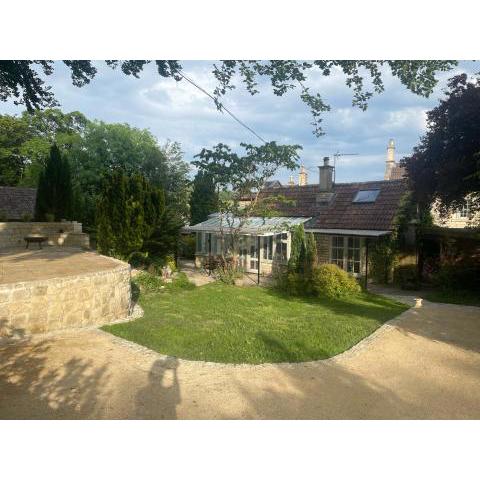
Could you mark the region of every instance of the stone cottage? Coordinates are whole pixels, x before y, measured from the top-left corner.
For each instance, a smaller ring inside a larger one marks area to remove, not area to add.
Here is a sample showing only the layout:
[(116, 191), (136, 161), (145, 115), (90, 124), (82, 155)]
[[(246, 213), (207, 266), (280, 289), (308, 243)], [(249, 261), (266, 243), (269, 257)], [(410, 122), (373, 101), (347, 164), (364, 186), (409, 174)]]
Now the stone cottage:
[[(278, 206), (282, 216), (266, 219), (253, 217), (241, 230), (241, 243), (239, 251), (241, 264), (247, 272), (265, 274), (270, 274), (275, 263), (284, 264), (288, 261), (290, 253), (291, 234), (288, 227), (303, 223), (306, 232), (312, 232), (316, 240), (319, 261), (323, 263), (333, 263), (355, 276), (361, 276), (367, 274), (368, 246), (382, 237), (390, 235), (394, 228), (395, 217), (399, 210), (402, 198), (408, 189), (406, 179), (345, 183), (334, 183), (334, 168), (330, 163), (329, 158), (325, 157), (319, 169), (319, 181), (314, 184), (307, 184), (304, 175), (300, 177), (299, 185), (270, 185), (263, 189), (260, 195), (264, 197), (280, 195), (291, 201)], [(219, 214), (213, 214), (204, 222), (188, 227), (188, 231), (196, 233), (196, 264), (200, 265), (205, 258), (212, 255), (219, 255), (225, 247), (222, 241), (221, 231), (226, 227)]]

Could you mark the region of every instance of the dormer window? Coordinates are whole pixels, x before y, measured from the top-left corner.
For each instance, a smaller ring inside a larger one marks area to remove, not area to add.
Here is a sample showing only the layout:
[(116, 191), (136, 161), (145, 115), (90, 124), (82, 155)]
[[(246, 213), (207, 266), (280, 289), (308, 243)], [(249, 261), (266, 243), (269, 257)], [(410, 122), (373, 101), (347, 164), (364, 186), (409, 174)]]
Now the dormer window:
[(376, 190), (359, 190), (356, 194), (353, 200), (353, 203), (374, 203), (376, 200), (380, 191), (379, 189), (374, 189)]

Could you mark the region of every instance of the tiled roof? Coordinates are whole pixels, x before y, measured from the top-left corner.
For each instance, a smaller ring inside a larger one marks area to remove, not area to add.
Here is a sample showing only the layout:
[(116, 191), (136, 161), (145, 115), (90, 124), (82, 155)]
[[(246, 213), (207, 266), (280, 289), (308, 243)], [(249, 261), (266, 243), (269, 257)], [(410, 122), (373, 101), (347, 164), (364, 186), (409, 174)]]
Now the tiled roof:
[[(265, 189), (261, 195), (283, 195), (286, 199), (295, 201), (295, 205), (288, 205), (282, 204), (277, 207), (283, 216), (313, 217), (305, 224), (305, 228), (322, 229), (387, 230), (391, 230), (394, 218), (398, 210), (402, 196), (406, 191), (407, 185), (405, 180), (391, 180), (354, 183), (334, 184), (331, 196), (319, 191), (319, 185), (315, 184), (303, 186), (284, 186), (273, 189)], [(376, 202), (366, 203), (353, 203), (353, 199), (359, 190), (376, 190), (380, 190)]]
[(21, 220), (23, 216), (28, 215), (33, 217), (35, 209), (36, 192), (36, 188), (12, 187), (0, 187), (0, 216), (4, 216), (9, 220)]

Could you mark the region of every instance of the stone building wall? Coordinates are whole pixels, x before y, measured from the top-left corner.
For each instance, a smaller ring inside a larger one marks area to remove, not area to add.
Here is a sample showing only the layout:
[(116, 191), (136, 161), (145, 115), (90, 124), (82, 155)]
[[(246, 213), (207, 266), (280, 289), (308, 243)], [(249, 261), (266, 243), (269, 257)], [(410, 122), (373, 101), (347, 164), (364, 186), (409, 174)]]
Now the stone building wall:
[(330, 237), (327, 235), (323, 235), (315, 233), (314, 236), (316, 242), (317, 250), (317, 257), (319, 263), (330, 263)]
[(68, 277), (63, 277), (27, 282), (0, 285), (0, 336), (20, 336), (72, 328), (91, 326), (99, 326), (110, 323), (120, 319), (125, 319), (130, 315), (132, 307), (131, 300), (130, 265), (118, 261), (119, 265), (110, 270)]
[(24, 237), (31, 235), (40, 235), (48, 237), (47, 245), (63, 246), (83, 248), (89, 248), (89, 236), (82, 232), (82, 224), (77, 222), (0, 222), (0, 248), (17, 247), (25, 247)]

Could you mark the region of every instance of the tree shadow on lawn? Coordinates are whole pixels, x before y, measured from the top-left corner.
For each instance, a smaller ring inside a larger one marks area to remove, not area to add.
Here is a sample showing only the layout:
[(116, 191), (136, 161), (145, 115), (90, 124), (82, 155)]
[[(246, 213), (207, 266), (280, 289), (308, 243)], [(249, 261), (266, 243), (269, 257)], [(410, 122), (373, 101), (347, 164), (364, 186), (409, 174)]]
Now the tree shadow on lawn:
[(294, 341), (289, 341), (293, 348), (288, 348), (282, 341), (267, 333), (262, 331), (256, 333), (256, 337), (265, 345), (269, 357), (273, 358), (277, 357), (282, 358), (282, 362), (297, 362), (308, 361), (314, 359), (323, 359), (331, 357), (331, 353), (321, 348), (312, 349), (306, 346), (304, 342)]
[(304, 296), (295, 296), (283, 293), (271, 288), (266, 288), (265, 291), (270, 295), (276, 298), (310, 306), (319, 306), (335, 314), (346, 316), (352, 315), (369, 317), (373, 315), (376, 318), (385, 311), (391, 311), (393, 307), (398, 310), (394, 315), (381, 320), (382, 322), (394, 317), (408, 309), (408, 305), (378, 295), (361, 293), (357, 296), (352, 296), (350, 302), (348, 298), (331, 300), (326, 298), (319, 298)]

